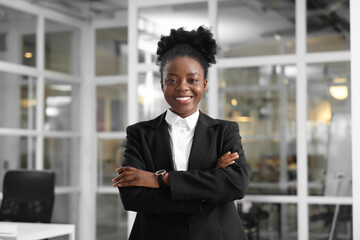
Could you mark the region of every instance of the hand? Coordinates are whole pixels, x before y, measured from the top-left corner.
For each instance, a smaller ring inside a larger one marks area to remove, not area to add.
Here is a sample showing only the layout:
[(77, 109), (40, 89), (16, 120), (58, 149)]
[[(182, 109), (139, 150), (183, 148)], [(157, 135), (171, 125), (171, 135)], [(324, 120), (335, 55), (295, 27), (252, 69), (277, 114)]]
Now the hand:
[(234, 161), (239, 158), (239, 157), (237, 152), (233, 153), (231, 153), (230, 151), (222, 155), (218, 160), (217, 158), (217, 163), (216, 168), (227, 167), (232, 164), (236, 162)]
[(125, 187), (134, 186), (141, 187), (158, 188), (160, 187), (154, 173), (142, 170), (137, 169), (133, 167), (120, 167), (122, 168), (117, 168), (116, 171), (120, 174), (112, 180), (114, 188), (115, 187)]

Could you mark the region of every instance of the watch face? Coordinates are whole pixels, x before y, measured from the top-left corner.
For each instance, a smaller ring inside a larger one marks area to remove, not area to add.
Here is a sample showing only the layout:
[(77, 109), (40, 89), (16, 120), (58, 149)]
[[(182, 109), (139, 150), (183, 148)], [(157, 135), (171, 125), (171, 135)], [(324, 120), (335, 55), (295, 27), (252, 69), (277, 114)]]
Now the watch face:
[(166, 173), (166, 170), (162, 169), (163, 170), (159, 170), (155, 172), (155, 175), (158, 176), (162, 175)]

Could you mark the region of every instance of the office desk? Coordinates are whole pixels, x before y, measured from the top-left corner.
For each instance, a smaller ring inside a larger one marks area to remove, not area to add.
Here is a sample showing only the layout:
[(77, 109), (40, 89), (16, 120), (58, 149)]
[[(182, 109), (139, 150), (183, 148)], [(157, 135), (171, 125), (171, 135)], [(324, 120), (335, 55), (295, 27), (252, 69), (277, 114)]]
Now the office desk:
[(27, 240), (36, 240), (49, 238), (67, 235), (69, 236), (69, 240), (75, 240), (75, 225), (71, 224), (54, 224), (32, 223), (9, 222), (0, 222), (0, 227), (1, 225), (12, 226), (17, 226), (18, 235), (17, 238), (9, 238), (9, 235), (0, 235), (0, 239), (6, 239)]

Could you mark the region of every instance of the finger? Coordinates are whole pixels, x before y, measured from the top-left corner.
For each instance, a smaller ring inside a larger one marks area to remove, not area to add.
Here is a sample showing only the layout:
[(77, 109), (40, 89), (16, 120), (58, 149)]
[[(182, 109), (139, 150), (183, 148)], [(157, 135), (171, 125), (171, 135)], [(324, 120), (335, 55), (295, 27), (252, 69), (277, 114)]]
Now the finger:
[(128, 166), (124, 167), (118, 168), (117, 167), (116, 172), (120, 173), (126, 171), (133, 171), (138, 170), (136, 168)]
[(121, 179), (116, 182), (113, 183), (113, 186), (121, 187), (124, 186), (133, 186), (135, 185), (134, 180), (135, 177), (132, 175), (128, 176), (125, 176), (121, 178)]

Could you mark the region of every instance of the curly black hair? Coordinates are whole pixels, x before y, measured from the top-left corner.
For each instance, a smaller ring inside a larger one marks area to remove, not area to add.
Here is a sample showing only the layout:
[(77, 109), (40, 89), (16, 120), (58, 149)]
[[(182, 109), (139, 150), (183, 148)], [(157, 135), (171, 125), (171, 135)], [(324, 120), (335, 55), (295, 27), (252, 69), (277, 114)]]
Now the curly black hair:
[(203, 26), (199, 26), (196, 30), (188, 31), (183, 28), (171, 29), (169, 37), (162, 35), (160, 40), (158, 43), (156, 64), (159, 65), (160, 75), (161, 73), (161, 80), (163, 77), (163, 69), (167, 61), (174, 58), (178, 56), (188, 56), (193, 58), (198, 61), (201, 65), (204, 71), (204, 77), (206, 80), (208, 69), (211, 64), (216, 64), (216, 56), (219, 50), (219, 49), (211, 31), (207, 28)]

